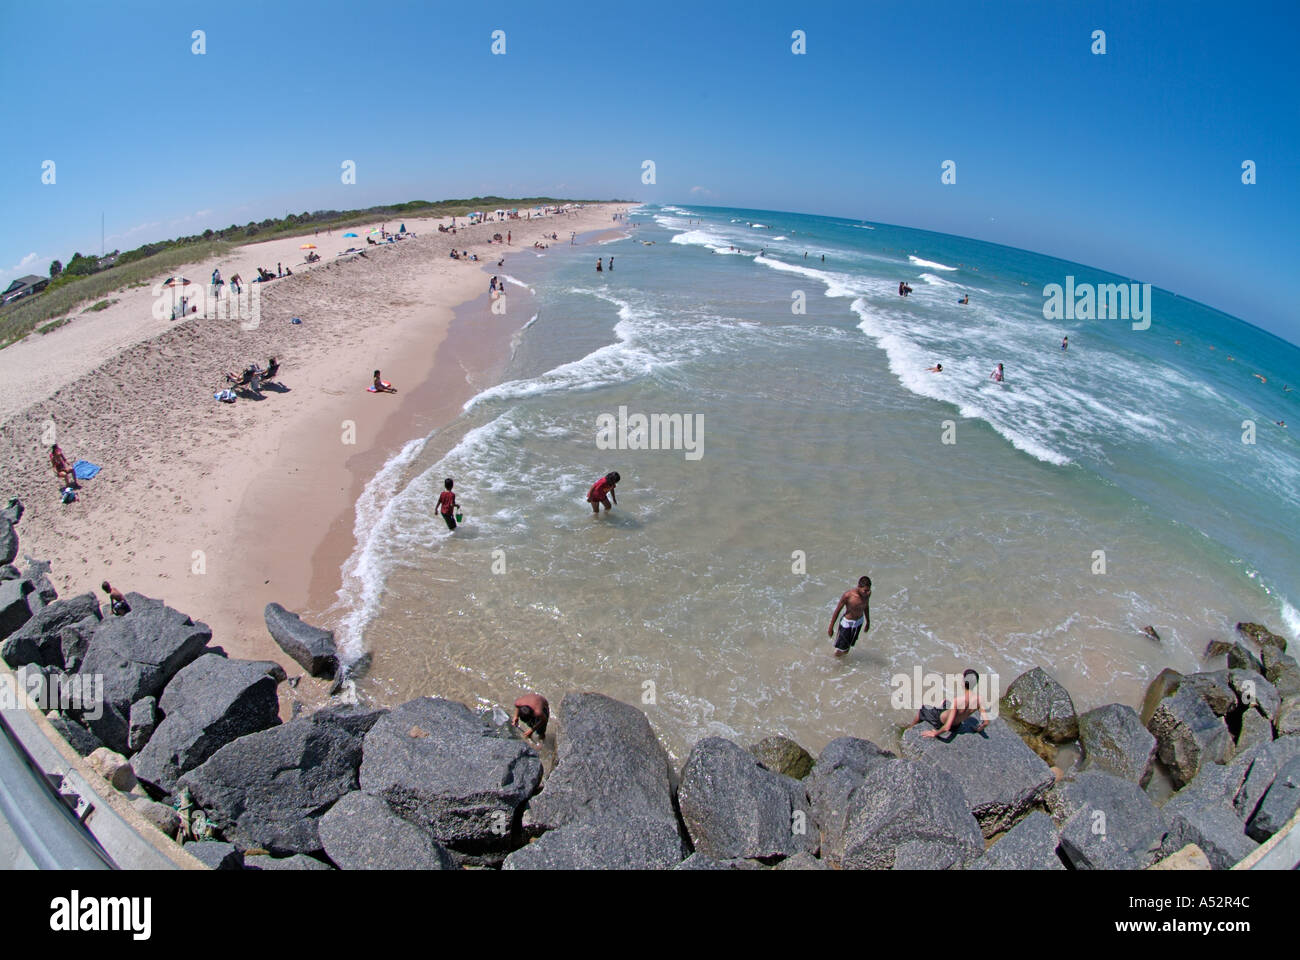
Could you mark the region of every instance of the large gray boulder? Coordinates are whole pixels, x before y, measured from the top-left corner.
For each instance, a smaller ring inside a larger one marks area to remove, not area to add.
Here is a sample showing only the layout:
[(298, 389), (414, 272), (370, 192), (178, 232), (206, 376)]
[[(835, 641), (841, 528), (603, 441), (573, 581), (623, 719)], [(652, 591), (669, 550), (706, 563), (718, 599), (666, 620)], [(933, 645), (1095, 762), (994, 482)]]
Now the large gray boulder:
[(743, 859), (721, 860), (697, 852), (692, 854), (672, 869), (680, 871), (716, 871), (739, 870), (758, 870), (767, 869), (764, 865), (755, 860)]
[(1183, 676), (1181, 685), (1189, 686), (1200, 694), (1216, 715), (1223, 718), (1238, 707), (1238, 698), (1229, 681), (1229, 670), (1218, 671), (1191, 673)]
[(1081, 769), (1102, 771), (1133, 781), (1144, 788), (1150, 780), (1157, 749), (1157, 740), (1141, 723), (1137, 712), (1129, 706), (1120, 704), (1109, 704), (1084, 713), (1079, 718), (1079, 740), (1084, 756)]
[(193, 622), (189, 617), (157, 601), (132, 592), (126, 596), (132, 609), (127, 615), (106, 619), (95, 629), (78, 672), (84, 677), (102, 676), (104, 694), (103, 713), (97, 718), (86, 717), (88, 727), (107, 745), (118, 752), (129, 752), (130, 710), (132, 704), (147, 696), (158, 696), (179, 671), (202, 655), (212, 633), (206, 624)]
[(538, 755), (507, 726), (498, 727), (479, 717), (462, 704), (436, 698), (421, 698), (398, 706), (378, 720), (366, 736), (360, 773), (360, 788), (385, 800), (399, 815), (415, 823), (429, 826), (437, 840), (455, 852), (473, 857), (507, 853), (517, 830), (521, 808), (538, 787), (543, 769)]
[(773, 772), (801, 780), (808, 776), (814, 765), (814, 759), (810, 753), (792, 739), (780, 735), (768, 737), (748, 748), (764, 767)]
[(1276, 713), (1273, 718), (1275, 730), (1280, 737), (1300, 734), (1300, 666), (1294, 658), (1283, 653), (1271, 646), (1263, 646), (1264, 675), (1278, 693), (1280, 702)]
[(559, 709), (562, 732), (557, 750), (555, 766), (545, 782), (542, 793), (531, 801), (524, 819), (531, 829), (550, 829), (593, 816), (608, 817), (645, 816), (677, 824), (673, 803), (674, 775), (671, 762), (642, 710), (600, 694), (570, 693), (564, 696)]
[(282, 650), (303, 667), (311, 676), (333, 678), (339, 670), (339, 659), (333, 633), (313, 626), (301, 620), (300, 616), (287, 610), (277, 603), (268, 603), (264, 612), (266, 625), (272, 637)]
[(157, 796), (170, 796), (179, 776), (203, 763), (221, 748), (239, 738), (279, 724), (277, 682), (268, 662), (233, 660), (214, 654), (205, 654), (179, 671), (168, 685), (158, 703), (164, 718), (132, 762), (137, 777)]
[(1281, 698), (1275, 686), (1261, 674), (1253, 670), (1241, 669), (1229, 669), (1229, 683), (1237, 699), (1238, 706), (1243, 710), (1252, 708), (1264, 717), (1270, 720), (1277, 715), (1281, 705)]
[(28, 605), (27, 598), (34, 588), (32, 582), (26, 578), (0, 580), (0, 640), (7, 638), (26, 623), (32, 615)]
[(1137, 783), (1098, 771), (1088, 771), (1058, 785), (1048, 793), (1046, 801), (1053, 820), (1059, 829), (1061, 852), (1075, 869), (1143, 869), (1155, 863), (1162, 855), (1162, 845), (1168, 829), (1161, 812)]
[(96, 610), (94, 614), (74, 623), (62, 627), (59, 632), (59, 643), (62, 661), (67, 671), (73, 673), (79, 671), (90, 642), (100, 622), (100, 613)]
[(227, 837), (246, 849), (266, 849), (279, 856), (322, 850), (318, 820), (339, 798), (358, 789), (364, 736), (384, 712), (342, 708), (322, 710), (235, 740), (181, 778), (176, 789), (189, 788), (194, 800)]
[(1035, 667), (1015, 679), (1000, 700), (1001, 715), (1018, 732), (1029, 733), (1055, 743), (1070, 741), (1077, 736), (1077, 714), (1068, 691), (1040, 667)]
[(131, 752), (136, 753), (144, 747), (157, 727), (159, 721), (156, 697), (148, 696), (132, 704), (129, 713), (129, 721), (128, 744)]
[(969, 868), (976, 870), (1065, 870), (1057, 851), (1059, 844), (1057, 829), (1048, 815), (1036, 809), (999, 839), (980, 856)]
[(1160, 671), (1147, 686), (1139, 712), (1139, 716), (1144, 727), (1148, 727), (1157, 707), (1162, 700), (1176, 692), (1182, 681), (1182, 674), (1170, 668), (1165, 668)]
[(1280, 653), (1285, 653), (1287, 646), (1286, 639), (1258, 623), (1240, 622), (1235, 626), (1239, 632), (1255, 641), (1260, 648), (1271, 647)]
[(434, 837), (428, 828), (408, 821), (394, 813), (383, 800), (357, 790), (338, 800), (320, 819), (319, 830), (325, 853), (334, 864), (345, 870), (457, 870), (455, 859)]
[(1227, 649), (1227, 665), (1229, 669), (1244, 669), (1262, 673), (1262, 661), (1248, 648), (1240, 642), (1234, 642)]
[(974, 732), (978, 724), (972, 716), (950, 740), (924, 737), (928, 725), (922, 724), (909, 728), (903, 736), (901, 750), (903, 758), (933, 766), (949, 774), (958, 783), (986, 838), (1009, 829), (1043, 798), (1056, 781), (1050, 767), (1001, 719), (993, 720), (983, 732)]
[(1239, 730), (1236, 737), (1236, 753), (1238, 754), (1252, 747), (1273, 741), (1274, 735), (1274, 730), (1271, 722), (1256, 709), (1252, 708), (1243, 711), (1240, 721)]
[(979, 824), (971, 813), (960, 786), (951, 776), (928, 764), (897, 760), (872, 764), (850, 799), (851, 809), (843, 837), (843, 853), (838, 862), (844, 869), (892, 869), (901, 857), (908, 866), (919, 866), (918, 850), (924, 849), (929, 870), (966, 866), (984, 851)]
[(1244, 825), (1230, 804), (1225, 802), (1207, 802), (1197, 794), (1180, 792), (1165, 803), (1162, 812), (1169, 829), (1165, 844), (1165, 851), (1171, 854), (1193, 842), (1204, 852), (1213, 869), (1229, 869), (1254, 850), (1257, 844), (1247, 836)]
[(849, 737), (842, 737), (831, 741), (822, 751), (812, 772), (805, 782), (807, 789), (814, 821), (818, 830), (820, 849), (824, 858), (839, 861), (843, 856), (843, 838), (852, 807), (852, 795), (864, 781), (868, 770), (875, 764), (895, 760), (894, 754), (867, 740)]
[(764, 768), (752, 754), (731, 741), (716, 736), (700, 740), (693, 748), (683, 768), (678, 795), (681, 816), (696, 851), (721, 860), (741, 858), (766, 859), (789, 856), (816, 847), (806, 792), (800, 782)]
[(1158, 755), (1169, 771), (1176, 785), (1189, 783), (1203, 765), (1210, 763), (1224, 763), (1231, 757), (1234, 745), (1230, 731), (1223, 719), (1215, 714), (1203, 697), (1188, 685), (1180, 685), (1176, 692), (1160, 701), (1146, 727), (1158, 740)]
[(47, 715), (47, 719), (59, 734), (80, 756), (85, 757), (104, 746), (96, 736), (80, 722), (51, 710)]
[(634, 870), (675, 868), (688, 854), (676, 825), (660, 818), (637, 815), (616, 816), (607, 813), (594, 815), (546, 832), (539, 838), (506, 857), (502, 869), (519, 870), (549, 869), (568, 870)]
[(1292, 758), (1282, 766), (1247, 824), (1247, 833), (1252, 839), (1261, 843), (1270, 838), (1288, 822), (1300, 809), (1300, 756)]
[[(100, 618), (99, 603), (91, 592), (65, 600), (57, 601), (40, 608), (0, 644), (0, 656), (12, 667), (30, 664), (65, 668), (60, 637), (61, 629), (89, 617)], [(36, 594), (28, 593), (28, 600)]]

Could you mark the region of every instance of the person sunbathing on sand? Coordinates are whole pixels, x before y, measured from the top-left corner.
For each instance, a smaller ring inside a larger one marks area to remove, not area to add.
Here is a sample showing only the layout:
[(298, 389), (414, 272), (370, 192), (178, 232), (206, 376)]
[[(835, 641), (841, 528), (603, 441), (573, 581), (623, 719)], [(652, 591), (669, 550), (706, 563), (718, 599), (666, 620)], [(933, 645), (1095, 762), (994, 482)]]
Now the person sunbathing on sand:
[(376, 369), (373, 374), (373, 392), (385, 392), (396, 393), (397, 389), (389, 382), (381, 379), (381, 371)]
[(956, 693), (951, 704), (946, 699), (941, 708), (930, 706), (921, 706), (910, 726), (915, 726), (923, 721), (931, 724), (935, 729), (925, 731), (922, 736), (926, 738), (936, 738), (945, 733), (955, 732), (968, 718), (978, 711), (982, 721), (975, 732), (982, 732), (989, 724), (990, 720), (976, 689), (979, 677), (977, 672), (972, 669), (966, 669), (963, 674), (963, 690)]

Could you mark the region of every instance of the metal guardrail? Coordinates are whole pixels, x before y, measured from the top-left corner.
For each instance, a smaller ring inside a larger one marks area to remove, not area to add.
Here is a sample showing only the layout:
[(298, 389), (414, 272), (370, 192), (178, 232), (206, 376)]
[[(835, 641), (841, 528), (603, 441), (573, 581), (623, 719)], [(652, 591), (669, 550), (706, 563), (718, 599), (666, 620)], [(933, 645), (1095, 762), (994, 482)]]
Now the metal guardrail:
[(93, 870), (116, 869), (116, 865), (74, 813), (21, 744), (4, 718), (0, 714), (0, 816), (34, 867), (44, 870)]

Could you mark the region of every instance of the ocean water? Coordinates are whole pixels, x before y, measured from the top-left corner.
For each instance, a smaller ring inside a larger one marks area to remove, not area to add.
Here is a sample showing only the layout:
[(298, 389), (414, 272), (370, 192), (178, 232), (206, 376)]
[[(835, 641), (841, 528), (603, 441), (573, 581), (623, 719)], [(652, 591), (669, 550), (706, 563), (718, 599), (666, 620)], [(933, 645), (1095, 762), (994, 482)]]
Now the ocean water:
[[(1299, 630), (1300, 445), (1279, 420), (1300, 428), (1300, 350), (1235, 318), (1158, 289), (1151, 292), (1149, 329), (1125, 319), (1044, 319), (1044, 286), (1128, 280), (1021, 250), (896, 226), (766, 211), (647, 206), (636, 209), (626, 239), (512, 260), (509, 281), (535, 290), (503, 381), (471, 400), (455, 424), (409, 443), (369, 485), (357, 509), (357, 546), (345, 569), (336, 617), (349, 657), (371, 650), (374, 663), (359, 689), (382, 703), (431, 693), (490, 706), (534, 688), (557, 702), (566, 690), (597, 690), (642, 705), (672, 753), (681, 758), (698, 737), (717, 733), (745, 743), (781, 732), (816, 750), (837, 735), (889, 740), (911, 712), (891, 699), (893, 677), (976, 667), (1002, 689), (1024, 669), (1041, 664), (1069, 688), (1080, 710), (1114, 701), (1136, 704), (1148, 679), (1165, 666), (1194, 671), (1209, 640), (1230, 636), (1238, 619), (1262, 620), (1294, 640)], [(618, 414), (675, 415), (702, 428), (689, 449), (602, 449), (597, 429)], [(872, 577), (871, 627), (846, 659), (831, 658), (827, 627), (838, 596), (863, 573)], [(621, 472), (616, 510), (594, 519), (584, 499), (590, 483), (609, 469)], [(451, 537), (434, 508), (444, 476), (453, 476), (468, 522)], [(595, 273), (595, 258), (614, 255), (616, 271)], [(988, 379), (1001, 361), (1005, 382)]]

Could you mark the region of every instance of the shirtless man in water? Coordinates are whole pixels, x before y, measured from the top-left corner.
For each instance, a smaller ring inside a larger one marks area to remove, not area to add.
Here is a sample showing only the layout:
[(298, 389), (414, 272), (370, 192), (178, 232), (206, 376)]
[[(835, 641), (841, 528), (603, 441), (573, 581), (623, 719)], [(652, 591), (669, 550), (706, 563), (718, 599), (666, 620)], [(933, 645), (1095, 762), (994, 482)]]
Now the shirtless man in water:
[(871, 592), (871, 581), (869, 577), (864, 576), (859, 579), (857, 587), (846, 590), (841, 597), (833, 614), (828, 631), (828, 637), (834, 638), (834, 657), (842, 657), (855, 645), (859, 635), (864, 629), (869, 631), (869, 600)]
[(924, 731), (922, 737), (933, 738), (956, 730), (970, 717), (978, 711), (982, 721), (975, 732), (982, 732), (988, 725), (990, 721), (976, 689), (979, 677), (977, 672), (972, 669), (966, 669), (963, 674), (963, 689), (954, 694), (953, 702), (945, 701), (942, 708), (930, 706), (922, 706), (910, 726), (915, 726), (923, 721), (931, 724), (935, 729)]

